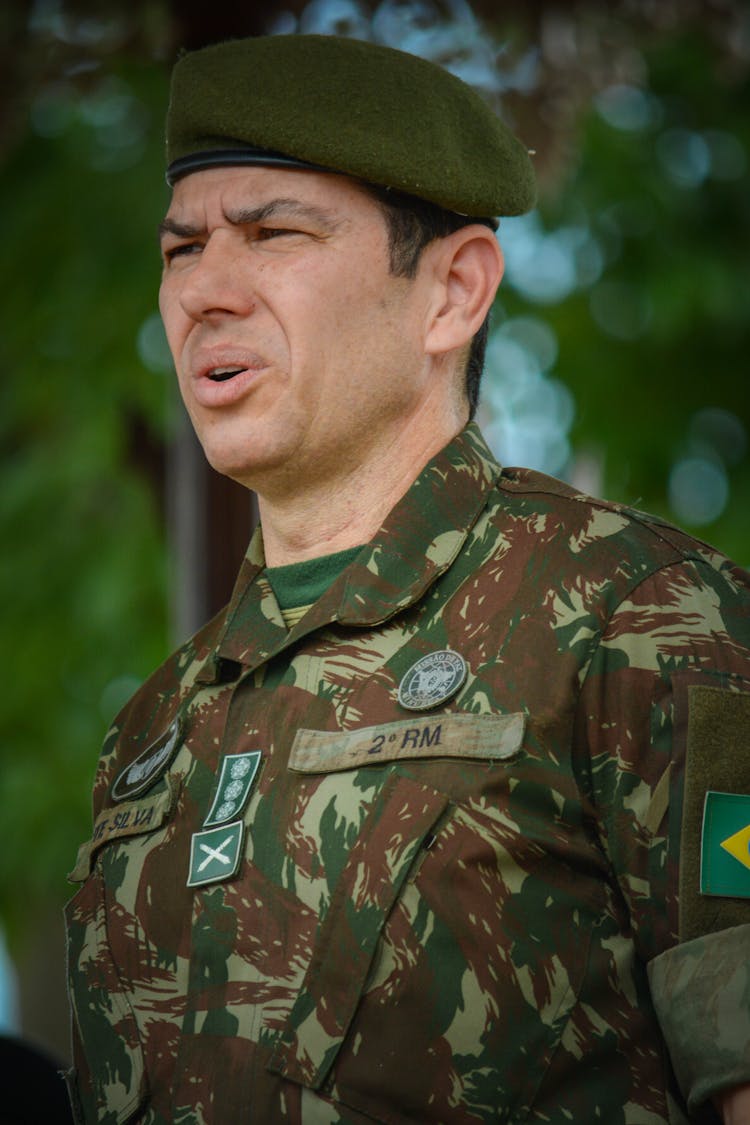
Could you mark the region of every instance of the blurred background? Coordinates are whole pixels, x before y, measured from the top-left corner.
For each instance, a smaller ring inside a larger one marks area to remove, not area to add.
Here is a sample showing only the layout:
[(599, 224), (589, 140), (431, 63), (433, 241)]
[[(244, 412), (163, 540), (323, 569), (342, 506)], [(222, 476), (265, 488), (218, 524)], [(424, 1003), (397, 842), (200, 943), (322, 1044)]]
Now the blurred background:
[(206, 4), (197, 0), (6, 0), (0, 12), (0, 198), (2, 297), (0, 304), (0, 433), (2, 437), (0, 624), (5, 671), (0, 708), (0, 1033), (22, 1034), (64, 1061), (68, 1051), (61, 904), (72, 891), (65, 877), (90, 829), (90, 788), (99, 746), (112, 716), (153, 667), (226, 598), (253, 520), (253, 500), (204, 468), (178, 404), (156, 304), (159, 275), (156, 228), (166, 206), (162, 129), (170, 67), (180, 50), (244, 34), (311, 32), (347, 34), (400, 47), (444, 64), (483, 91), (534, 153), (540, 184), (539, 206), (531, 215), (500, 224), (508, 271), (494, 314), (480, 420), (499, 459), (559, 475), (588, 491), (662, 514), (720, 547), (744, 565), (750, 564), (750, 370), (750, 7), (742, 0), (623, 0), (617, 3), (473, 0), (275, 0)]

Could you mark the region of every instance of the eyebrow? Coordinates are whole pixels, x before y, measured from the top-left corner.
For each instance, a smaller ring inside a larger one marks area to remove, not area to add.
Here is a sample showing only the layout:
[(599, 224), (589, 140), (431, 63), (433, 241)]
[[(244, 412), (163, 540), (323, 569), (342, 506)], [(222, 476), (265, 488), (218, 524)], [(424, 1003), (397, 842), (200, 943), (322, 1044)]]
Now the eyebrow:
[[(328, 210), (293, 198), (280, 197), (253, 208), (240, 208), (224, 212), (224, 217), (231, 226), (250, 225), (280, 216), (292, 219), (311, 220), (331, 231), (339, 225), (341, 220)], [(205, 236), (207, 232), (205, 226), (179, 222), (167, 215), (158, 226), (159, 239), (168, 234), (184, 238), (189, 238)]]

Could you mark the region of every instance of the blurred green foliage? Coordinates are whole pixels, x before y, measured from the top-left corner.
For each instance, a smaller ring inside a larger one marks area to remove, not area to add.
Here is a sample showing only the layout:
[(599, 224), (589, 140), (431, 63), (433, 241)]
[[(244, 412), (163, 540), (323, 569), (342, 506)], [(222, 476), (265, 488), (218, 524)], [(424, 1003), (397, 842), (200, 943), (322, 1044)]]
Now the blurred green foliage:
[[(160, 193), (165, 77), (157, 67), (109, 75), (83, 95), (60, 82), (32, 105), (28, 131), (4, 165), (0, 193), (3, 221), (3, 325), (0, 340), (0, 428), (3, 462), (0, 514), (4, 547), (0, 559), (1, 634), (8, 674), (1, 707), (0, 792), (5, 845), (0, 851), (0, 910), (13, 936), (39, 900), (68, 894), (65, 878), (90, 822), (90, 787), (102, 734), (118, 706), (167, 651), (167, 555), (157, 495), (135, 456), (134, 443), (162, 442), (168, 433), (171, 397), (168, 374), (147, 370), (137, 351), (138, 333), (155, 311), (159, 268), (156, 229), (166, 198)], [(131, 120), (130, 144), (114, 130)]]
[[(166, 97), (166, 69), (156, 63), (118, 67), (108, 61), (83, 84), (62, 79), (40, 89), (16, 144), (5, 157), (1, 187), (4, 278), (0, 341), (3, 480), (0, 501), (3, 550), (0, 560), (1, 634), (8, 672), (0, 716), (0, 801), (6, 845), (0, 852), (0, 910), (12, 936), (21, 934), (38, 901), (66, 897), (65, 875), (90, 827), (89, 793), (99, 745), (111, 717), (133, 688), (167, 653), (170, 566), (159, 480), (151, 455), (168, 444), (174, 399), (154, 319), (159, 268), (155, 232), (167, 199), (162, 183), (162, 120)], [(577, 408), (570, 436), (574, 456), (591, 455), (602, 465), (604, 494), (670, 515), (668, 483), (675, 462), (687, 454), (715, 461), (730, 482), (724, 514), (699, 532), (745, 563), (750, 560), (750, 460), (739, 436), (730, 449), (695, 424), (696, 413), (710, 406), (748, 426), (747, 354), (750, 295), (747, 248), (750, 243), (750, 94), (746, 75), (722, 74), (712, 45), (695, 35), (656, 37), (646, 55), (641, 124), (624, 128), (592, 104), (576, 123), (578, 134), (562, 180), (545, 188), (539, 213), (546, 232), (575, 227), (598, 261), (561, 300), (536, 300), (509, 285), (502, 290), (500, 318), (532, 314), (553, 329), (559, 347), (554, 373), (571, 391)], [(717, 145), (736, 159), (730, 175), (717, 158), (706, 174), (679, 177), (679, 157), (706, 146)]]
[(703, 460), (725, 474), (729, 488), (727, 504), (718, 519), (690, 528), (747, 566), (750, 562), (750, 459), (747, 446), (750, 417), (747, 352), (750, 341), (750, 90), (747, 67), (742, 77), (731, 72), (697, 33), (658, 40), (645, 55), (648, 73), (642, 128), (613, 128), (595, 108), (581, 121), (580, 146), (569, 181), (543, 204), (546, 224), (578, 223), (589, 229), (603, 254), (602, 276), (544, 313), (559, 339), (558, 374), (574, 393), (578, 411), (572, 432), (573, 448), (598, 450), (604, 460), (604, 494), (690, 525), (690, 518), (670, 505), (668, 485), (675, 464), (685, 457)]

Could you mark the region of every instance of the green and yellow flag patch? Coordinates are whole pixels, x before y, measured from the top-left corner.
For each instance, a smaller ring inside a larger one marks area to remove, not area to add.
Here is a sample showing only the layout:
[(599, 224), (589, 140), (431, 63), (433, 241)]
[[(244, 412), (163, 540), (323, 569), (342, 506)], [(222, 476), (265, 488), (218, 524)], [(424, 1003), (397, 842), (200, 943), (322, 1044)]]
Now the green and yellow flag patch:
[(735, 794), (710, 791), (706, 795), (704, 807), (702, 839), (700, 889), (702, 894), (726, 897), (750, 898), (750, 795)]

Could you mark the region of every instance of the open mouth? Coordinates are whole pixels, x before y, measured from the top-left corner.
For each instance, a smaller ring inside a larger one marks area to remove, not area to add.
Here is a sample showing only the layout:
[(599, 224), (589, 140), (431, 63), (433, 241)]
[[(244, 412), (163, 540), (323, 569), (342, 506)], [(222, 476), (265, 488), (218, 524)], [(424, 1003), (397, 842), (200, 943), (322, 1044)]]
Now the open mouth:
[(241, 367), (225, 367), (214, 369), (208, 373), (208, 377), (215, 382), (224, 382), (230, 380), (247, 368)]

